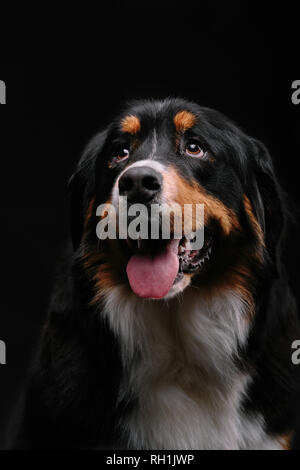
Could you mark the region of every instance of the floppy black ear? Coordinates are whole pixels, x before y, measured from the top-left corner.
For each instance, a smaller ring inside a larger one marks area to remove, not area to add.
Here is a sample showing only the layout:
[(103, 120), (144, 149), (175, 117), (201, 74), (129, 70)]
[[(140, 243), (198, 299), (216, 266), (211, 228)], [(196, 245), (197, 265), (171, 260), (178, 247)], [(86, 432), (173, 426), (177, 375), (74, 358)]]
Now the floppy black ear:
[(108, 132), (104, 130), (93, 138), (84, 151), (75, 171), (69, 180), (68, 185), (68, 189), (70, 193), (70, 216), (71, 236), (74, 250), (78, 249), (81, 239), (83, 230), (84, 218), (90, 201), (95, 192), (95, 166), (96, 160), (103, 147)]
[(252, 183), (253, 187), (251, 193), (253, 192), (252, 202), (256, 216), (263, 230), (265, 238), (266, 249), (268, 253), (275, 262), (278, 268), (278, 255), (277, 250), (285, 224), (284, 203), (283, 191), (281, 189), (276, 177), (271, 156), (264, 144), (255, 139), (251, 139), (253, 147), (254, 158), (252, 160), (254, 174), (254, 178)]

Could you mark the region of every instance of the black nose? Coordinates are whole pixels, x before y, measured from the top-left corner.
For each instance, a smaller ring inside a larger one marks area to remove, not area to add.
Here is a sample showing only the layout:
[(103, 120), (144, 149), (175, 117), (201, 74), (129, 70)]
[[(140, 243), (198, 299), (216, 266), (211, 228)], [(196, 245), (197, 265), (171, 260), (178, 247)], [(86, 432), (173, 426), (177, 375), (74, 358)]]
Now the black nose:
[(160, 174), (150, 167), (145, 166), (143, 167), (136, 167), (130, 168), (123, 174), (119, 180), (119, 192), (120, 196), (127, 196), (129, 202), (136, 203), (142, 203), (151, 201), (155, 196), (161, 189), (162, 183), (162, 177)]

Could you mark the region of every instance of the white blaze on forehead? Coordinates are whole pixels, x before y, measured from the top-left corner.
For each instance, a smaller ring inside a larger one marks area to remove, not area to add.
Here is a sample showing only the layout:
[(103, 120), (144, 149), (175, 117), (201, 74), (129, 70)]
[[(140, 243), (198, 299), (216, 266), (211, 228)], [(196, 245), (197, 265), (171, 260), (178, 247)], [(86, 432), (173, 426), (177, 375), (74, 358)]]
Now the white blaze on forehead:
[(153, 160), (148, 159), (144, 159), (136, 162), (126, 167), (120, 174), (116, 180), (112, 190), (112, 205), (113, 203), (116, 207), (118, 206), (119, 190), (119, 181), (122, 176), (131, 168), (136, 167), (149, 167), (157, 171), (157, 172), (162, 174), (165, 170), (165, 166), (160, 163), (160, 162)]
[(149, 154), (149, 159), (154, 159), (155, 157), (155, 156), (157, 149), (157, 136), (156, 129), (154, 129), (153, 133), (152, 144), (152, 148), (150, 156)]

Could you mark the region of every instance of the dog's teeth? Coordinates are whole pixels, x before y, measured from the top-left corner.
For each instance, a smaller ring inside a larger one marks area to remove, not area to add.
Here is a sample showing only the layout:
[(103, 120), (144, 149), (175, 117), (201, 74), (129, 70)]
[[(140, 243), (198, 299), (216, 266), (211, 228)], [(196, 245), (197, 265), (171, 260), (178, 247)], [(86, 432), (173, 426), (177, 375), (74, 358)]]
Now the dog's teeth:
[(195, 265), (189, 264), (188, 267), (189, 270), (192, 271), (196, 270), (197, 268), (197, 266)]
[(140, 238), (137, 240), (137, 244), (138, 250), (140, 250), (142, 245), (142, 241)]

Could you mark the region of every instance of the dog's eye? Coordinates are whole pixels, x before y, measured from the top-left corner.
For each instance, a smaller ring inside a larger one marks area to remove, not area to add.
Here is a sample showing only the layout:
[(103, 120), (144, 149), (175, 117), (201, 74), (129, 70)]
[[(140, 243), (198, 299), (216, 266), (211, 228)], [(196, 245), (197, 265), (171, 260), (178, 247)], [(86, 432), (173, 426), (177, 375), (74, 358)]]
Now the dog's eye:
[(202, 157), (205, 155), (205, 151), (202, 149), (198, 143), (194, 141), (191, 141), (187, 143), (185, 147), (185, 153), (190, 156), (195, 157), (201, 158)]
[(127, 159), (129, 155), (129, 151), (128, 148), (120, 148), (115, 157), (115, 159), (117, 162), (120, 161)]

